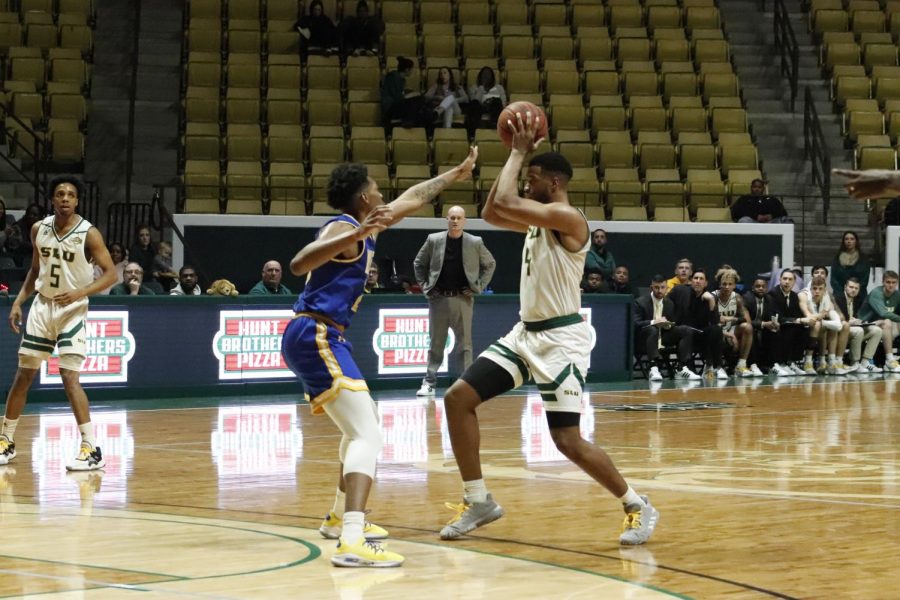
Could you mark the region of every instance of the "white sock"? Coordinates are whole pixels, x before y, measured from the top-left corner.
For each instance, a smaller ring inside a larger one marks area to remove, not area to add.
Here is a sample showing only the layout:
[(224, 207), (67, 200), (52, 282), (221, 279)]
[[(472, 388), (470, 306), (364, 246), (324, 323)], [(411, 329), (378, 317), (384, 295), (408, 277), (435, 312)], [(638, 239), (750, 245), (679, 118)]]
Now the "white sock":
[(835, 364), (837, 361), (836, 355), (832, 353), (828, 355), (828, 360), (830, 364)]
[(345, 500), (346, 498), (345, 493), (338, 488), (335, 495), (335, 500), (331, 512), (336, 518), (341, 519), (343, 518), (345, 507)]
[(625, 507), (636, 505), (643, 507), (645, 504), (638, 494), (634, 491), (630, 484), (625, 494), (619, 498), (619, 499)]
[(365, 516), (364, 512), (358, 511), (349, 511), (344, 513), (343, 518), (343, 525), (341, 537), (344, 541), (350, 544), (355, 544), (361, 541), (363, 537), (364, 520)]
[(0, 435), (5, 435), (10, 442), (14, 441), (14, 436), (18, 421), (18, 419), (10, 419), (3, 417), (2, 429), (0, 429)]
[(485, 483), (483, 479), (477, 479), (479, 480), (464, 481), (464, 500), (470, 503), (483, 502), (487, 500), (488, 491)]
[(890, 362), (896, 360), (895, 354), (891, 353), (886, 355), (886, 362)]
[(739, 359), (736, 366), (738, 367), (736, 368), (746, 368), (746, 359)]
[(805, 355), (805, 359), (808, 363), (813, 361), (813, 356), (814, 352), (812, 351), (806, 351)]
[(79, 430), (82, 436), (82, 443), (88, 444), (93, 449), (96, 447), (95, 444), (93, 427), (91, 421), (83, 424), (79, 425)]

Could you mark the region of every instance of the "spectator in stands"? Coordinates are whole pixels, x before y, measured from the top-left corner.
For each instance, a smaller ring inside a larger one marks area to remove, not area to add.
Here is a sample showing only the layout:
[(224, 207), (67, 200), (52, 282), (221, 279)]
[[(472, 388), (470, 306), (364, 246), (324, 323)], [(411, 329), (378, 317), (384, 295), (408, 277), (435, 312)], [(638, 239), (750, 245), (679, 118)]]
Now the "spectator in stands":
[(706, 291), (708, 282), (704, 269), (696, 269), (692, 275), (690, 284), (677, 285), (668, 293), (675, 306), (676, 323), (693, 328), (692, 340), (694, 349), (703, 353), (704, 363), (704, 378), (728, 380), (728, 376), (722, 365), (723, 334), (720, 327), (716, 300), (711, 293)]
[(338, 51), (337, 30), (331, 18), (324, 14), (324, 8), (321, 0), (314, 0), (309, 4), (308, 15), (301, 17), (295, 27), (300, 32), (300, 47), (301, 55), (316, 54), (323, 54), (327, 56)]
[(402, 127), (414, 127), (418, 126), (419, 113), (422, 108), (422, 99), (420, 95), (407, 89), (406, 80), (412, 72), (414, 65), (413, 61), (400, 55), (397, 59), (397, 68), (386, 75), (382, 83), (381, 92), (381, 103), (383, 123), (387, 129), (393, 121), (399, 121)]
[(7, 212), (5, 203), (2, 197), (0, 197), (0, 253), (6, 252), (6, 241), (10, 233), (15, 222), (15, 218)]
[(383, 287), (379, 280), (380, 270), (376, 263), (372, 262), (369, 267), (367, 274), (367, 278), (364, 289), (364, 293), (372, 293), (376, 290), (382, 289)]
[(834, 299), (835, 305), (849, 326), (849, 350), (848, 369), (863, 374), (880, 374), (883, 370), (874, 364), (874, 357), (884, 333), (881, 327), (877, 325), (865, 325), (858, 315), (864, 302), (860, 295), (861, 286), (859, 280), (854, 277), (850, 277), (845, 284), (843, 292), (835, 295)]
[[(807, 375), (821, 374), (844, 375), (848, 373), (842, 362), (842, 357), (838, 358), (836, 352), (838, 346), (846, 347), (850, 327), (837, 312), (826, 290), (826, 280), (820, 276), (812, 278), (810, 288), (801, 292), (798, 296), (801, 310), (805, 315), (800, 321), (809, 327), (808, 331), (811, 343), (806, 350), (803, 369)], [(820, 354), (818, 365), (814, 365), (813, 358), (816, 343)]]
[(378, 52), (380, 36), (383, 28), (381, 22), (374, 17), (370, 16), (368, 4), (365, 0), (357, 1), (355, 16), (344, 17), (340, 25), (340, 37), (343, 54), (357, 56), (364, 54), (375, 56)]
[(630, 283), (630, 274), (629, 267), (625, 265), (618, 265), (615, 270), (612, 277), (608, 279), (606, 289), (607, 293), (626, 294), (634, 296), (634, 291)]
[(127, 295), (133, 296), (144, 295), (156, 295), (156, 292), (148, 286), (143, 284), (144, 271), (140, 264), (133, 262), (129, 262), (126, 266), (124, 272), (124, 279), (123, 283), (117, 284), (110, 289), (110, 296)]
[(148, 226), (142, 224), (137, 226), (135, 233), (136, 241), (129, 250), (129, 260), (138, 263), (144, 272), (152, 272), (154, 260), (157, 254), (157, 250), (156, 245), (152, 243), (150, 230)]
[(701, 376), (690, 370), (689, 366), (691, 359), (693, 330), (689, 326), (676, 325), (675, 306), (671, 299), (666, 296), (666, 279), (661, 275), (656, 275), (651, 279), (650, 294), (634, 300), (633, 307), (633, 317), (635, 336), (635, 354), (638, 359), (644, 353), (652, 365), (648, 377), (650, 381), (661, 381), (663, 377), (660, 371), (663, 364), (660, 348), (676, 346), (678, 363), (673, 374), (675, 379), (688, 380), (700, 380)]
[(843, 290), (847, 281), (852, 277), (856, 278), (860, 284), (859, 298), (860, 302), (864, 301), (868, 293), (867, 289), (870, 275), (871, 266), (865, 256), (861, 253), (858, 234), (853, 231), (844, 231), (841, 245), (831, 264), (831, 275), (830, 280), (833, 293)]
[(466, 107), (466, 127), (469, 133), (470, 137), (474, 137), (476, 129), (480, 127), (496, 128), (498, 118), (503, 109), (507, 104), (507, 95), (505, 89), (496, 79), (494, 71), (490, 66), (483, 66), (477, 75), (475, 84), (470, 87), (468, 95), (470, 101)]
[(734, 372), (736, 377), (751, 377), (764, 375), (756, 363), (748, 368), (747, 361), (752, 347), (753, 337), (753, 329), (749, 315), (745, 309), (742, 298), (734, 291), (740, 279), (738, 272), (729, 266), (725, 266), (717, 271), (716, 276), (719, 288), (711, 293), (716, 298), (719, 318), (719, 325), (722, 329), (724, 345), (737, 353), (738, 359)]
[(281, 284), (282, 276), (282, 267), (278, 261), (270, 260), (264, 264), (262, 271), (262, 279), (253, 287), (249, 290), (248, 295), (292, 295), (293, 293), (285, 286)]
[(31, 229), (33, 225), (44, 217), (44, 211), (38, 204), (31, 204), (26, 208), (24, 216), (13, 224), (9, 229), (7, 234), (6, 247), (7, 251), (14, 259), (19, 266), (25, 267), (29, 266), (33, 252), (33, 248), (31, 234)]
[(770, 282), (770, 291), (780, 287), (782, 275), (786, 272), (791, 272), (793, 275), (793, 291), (798, 293), (805, 288), (802, 266), (794, 266), (792, 267), (786, 267), (777, 272), (775, 277)]
[[(124, 269), (128, 262), (125, 253), (125, 248), (120, 242), (113, 242), (108, 245), (109, 253), (114, 265), (117, 278), (116, 284), (122, 283), (124, 279)], [(96, 264), (94, 267), (94, 280), (98, 279), (102, 274), (102, 270)], [(109, 295), (111, 287), (100, 292), (100, 294)]]
[(591, 270), (595, 270), (600, 271), (604, 279), (610, 278), (614, 273), (616, 266), (615, 260), (611, 252), (606, 249), (607, 239), (607, 233), (602, 229), (598, 228), (592, 232), (592, 241), (585, 260), (585, 273)]
[(793, 224), (793, 220), (788, 217), (783, 205), (777, 197), (765, 193), (766, 183), (760, 179), (754, 179), (751, 183), (751, 194), (740, 196), (731, 206), (732, 218), (734, 222), (743, 223), (788, 223)]
[(162, 241), (158, 245), (158, 253), (154, 258), (152, 269), (152, 275), (155, 281), (159, 283), (165, 292), (171, 291), (179, 275), (174, 271), (172, 263), (172, 246), (168, 242)]
[(774, 305), (771, 298), (767, 293), (768, 287), (768, 282), (765, 278), (759, 277), (753, 281), (751, 289), (743, 295), (743, 303), (750, 320), (753, 331), (754, 338), (751, 348), (751, 364), (759, 369), (771, 369), (773, 362), (772, 356), (774, 351), (776, 334), (779, 328), (777, 323), (774, 319)]
[(900, 306), (900, 293), (898, 293), (898, 284), (900, 277), (895, 271), (887, 270), (883, 276), (883, 285), (873, 289), (868, 296), (860, 312), (860, 318), (865, 322), (873, 322), (879, 325), (883, 329), (882, 343), (885, 350), (885, 370), (894, 373), (900, 372), (900, 363), (892, 350), (894, 339), (900, 331), (900, 315), (897, 311), (897, 307)]
[(175, 296), (186, 296), (201, 295), (201, 290), (198, 284), (198, 276), (194, 268), (188, 265), (183, 265), (178, 273), (178, 278), (179, 282), (172, 288), (169, 294)]
[(433, 110), (433, 117), (435, 121), (441, 120), (443, 128), (452, 128), (454, 116), (462, 114), (461, 104), (468, 103), (468, 97), (463, 86), (458, 84), (450, 68), (442, 66), (438, 71), (436, 82), (426, 92), (424, 96), (427, 106)]
[(811, 286), (812, 280), (818, 277), (825, 279), (826, 283), (826, 294), (827, 292), (830, 296), (832, 292), (827, 283), (828, 281), (828, 268), (823, 265), (814, 265), (811, 270), (810, 280), (804, 288), (808, 290)]
[(608, 291), (605, 286), (602, 273), (597, 269), (590, 269), (585, 272), (585, 277), (581, 285), (581, 290), (583, 294), (592, 293), (605, 293)]
[(780, 274), (778, 287), (768, 292), (774, 307), (773, 320), (777, 326), (775, 330), (776, 336), (773, 355), (775, 362), (771, 371), (777, 376), (806, 375), (805, 371), (796, 364), (801, 358), (807, 343), (807, 328), (801, 321), (804, 317), (798, 296), (794, 289), (796, 282), (796, 275), (792, 269), (784, 269)]
[(676, 264), (673, 277), (667, 280), (667, 294), (677, 285), (685, 285), (690, 283), (693, 271), (693, 265), (690, 259), (686, 258), (681, 258)]

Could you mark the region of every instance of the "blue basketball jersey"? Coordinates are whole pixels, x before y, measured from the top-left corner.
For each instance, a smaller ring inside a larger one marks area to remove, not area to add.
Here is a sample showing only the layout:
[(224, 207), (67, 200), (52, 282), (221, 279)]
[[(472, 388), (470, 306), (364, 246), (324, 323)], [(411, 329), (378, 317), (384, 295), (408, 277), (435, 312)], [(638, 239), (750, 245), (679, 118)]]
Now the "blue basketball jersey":
[[(325, 316), (343, 327), (347, 327), (361, 300), (367, 276), (367, 272), (370, 256), (375, 250), (375, 240), (371, 236), (366, 238), (359, 255), (351, 259), (334, 258), (309, 273), (305, 287), (293, 307), (295, 312), (311, 312)], [(317, 232), (316, 237), (332, 222), (339, 221), (348, 223), (358, 228), (360, 224), (352, 217), (346, 214), (342, 214), (331, 219)]]

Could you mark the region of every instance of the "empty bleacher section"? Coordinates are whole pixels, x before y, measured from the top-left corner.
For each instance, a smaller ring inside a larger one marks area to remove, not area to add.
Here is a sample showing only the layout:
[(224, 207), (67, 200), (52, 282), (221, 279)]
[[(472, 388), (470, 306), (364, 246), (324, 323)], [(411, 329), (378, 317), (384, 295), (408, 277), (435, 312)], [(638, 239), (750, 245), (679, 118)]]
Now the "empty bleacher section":
[[(4, 129), (9, 152), (22, 161), (40, 160), (69, 170), (80, 168), (83, 164), (90, 92), (94, 13), (93, 0), (8, 0), (0, 3), (0, 56), (3, 62), (3, 102), (6, 107)], [(39, 147), (39, 154), (35, 159), (25, 151)], [(35, 145), (35, 136), (46, 143)]]
[[(552, 141), (542, 146), (565, 154), (576, 169), (569, 196), (590, 218), (729, 221), (728, 200), (749, 190), (749, 181), (760, 175), (760, 166), (718, 9), (713, 0), (571, 0), (567, 2), (532, 0), (382, 0), (369, 6), (385, 22), (380, 56), (311, 56), (301, 62), (298, 51), (299, 33), (292, 27), (304, 8), (291, 0), (189, 0), (184, 13), (182, 168), (185, 212), (272, 214), (327, 214), (323, 186), (333, 165), (346, 160), (364, 161), (388, 198), (460, 161), (471, 142), (480, 145), (477, 179), (445, 191), (440, 203), (469, 204), (473, 215), (508, 155), (493, 130), (479, 129), (471, 140), (458, 117), (453, 129), (395, 128), (386, 136), (379, 103), (379, 81), (401, 55), (417, 61), (407, 86), (422, 92), (435, 81), (439, 67), (448, 66), (467, 89), (482, 66), (494, 67), (511, 100), (527, 100), (543, 105), (550, 119)], [(325, 12), (335, 21), (355, 8), (355, 2), (325, 2)], [(441, 205), (423, 210), (422, 215), (441, 214)]]

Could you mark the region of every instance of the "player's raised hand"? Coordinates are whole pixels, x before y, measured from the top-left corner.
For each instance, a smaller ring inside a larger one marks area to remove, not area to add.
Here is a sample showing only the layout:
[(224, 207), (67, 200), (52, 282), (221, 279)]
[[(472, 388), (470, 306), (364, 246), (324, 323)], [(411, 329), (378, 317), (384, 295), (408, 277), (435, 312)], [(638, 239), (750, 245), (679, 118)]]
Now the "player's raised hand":
[(535, 151), (542, 142), (544, 138), (535, 139), (540, 128), (541, 124), (541, 116), (528, 111), (524, 114), (517, 112), (515, 123), (511, 119), (507, 123), (509, 128), (513, 133), (511, 141), (511, 148), (527, 154)]
[(844, 186), (851, 197), (855, 199), (863, 199), (895, 196), (900, 190), (900, 172), (892, 170), (872, 169), (863, 171), (843, 169), (834, 169), (831, 173), (848, 179)]
[(456, 175), (455, 180), (458, 181), (464, 181), (471, 178), (478, 156), (478, 148), (474, 145), (470, 147), (468, 155), (464, 161), (459, 164), (455, 170)]
[(366, 217), (359, 228), (363, 235), (367, 236), (371, 233), (377, 233), (385, 230), (389, 225), (393, 219), (393, 212), (390, 206), (386, 205), (381, 205), (372, 210)]

